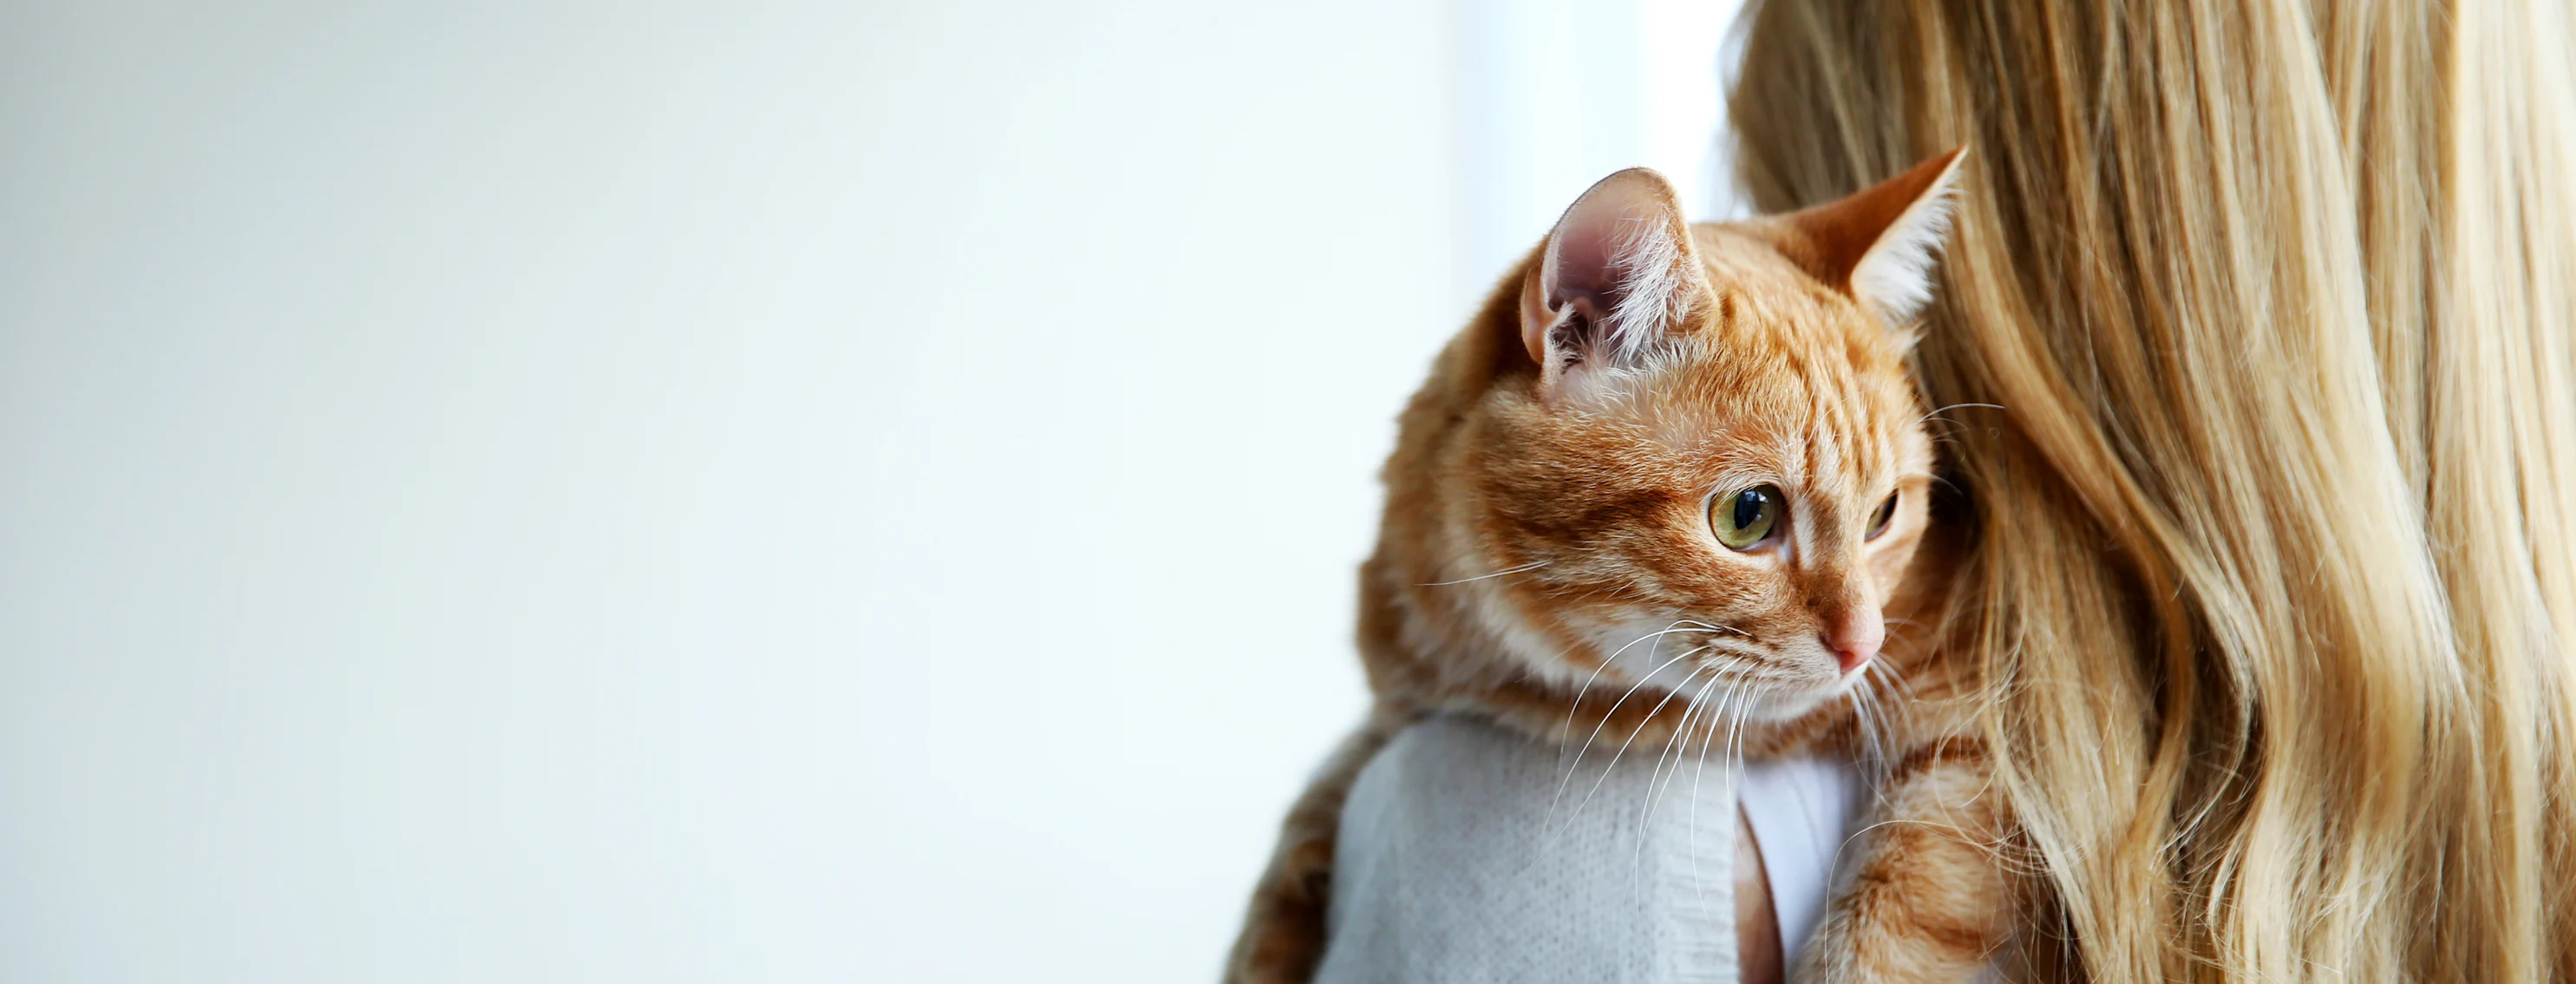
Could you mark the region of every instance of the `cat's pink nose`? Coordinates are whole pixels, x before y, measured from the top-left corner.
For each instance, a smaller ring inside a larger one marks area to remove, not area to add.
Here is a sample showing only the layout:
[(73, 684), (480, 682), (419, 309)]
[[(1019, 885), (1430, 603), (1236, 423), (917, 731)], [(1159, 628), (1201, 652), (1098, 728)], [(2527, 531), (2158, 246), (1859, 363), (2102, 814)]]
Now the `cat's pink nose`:
[(1875, 619), (1847, 619), (1827, 632), (1823, 639), (1826, 647), (1834, 653), (1843, 673), (1850, 673), (1860, 668), (1877, 655), (1884, 641), (1884, 626)]

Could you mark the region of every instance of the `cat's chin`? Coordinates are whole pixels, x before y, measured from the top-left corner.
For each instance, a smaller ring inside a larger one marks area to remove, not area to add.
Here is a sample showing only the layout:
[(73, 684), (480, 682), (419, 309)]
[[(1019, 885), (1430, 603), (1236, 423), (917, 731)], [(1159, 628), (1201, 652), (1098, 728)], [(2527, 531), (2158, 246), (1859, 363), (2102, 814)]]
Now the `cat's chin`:
[(1763, 693), (1746, 702), (1743, 714), (1746, 720), (1755, 722), (1776, 723), (1797, 719), (1844, 697), (1857, 682), (1858, 674), (1852, 674), (1814, 685), (1785, 687)]

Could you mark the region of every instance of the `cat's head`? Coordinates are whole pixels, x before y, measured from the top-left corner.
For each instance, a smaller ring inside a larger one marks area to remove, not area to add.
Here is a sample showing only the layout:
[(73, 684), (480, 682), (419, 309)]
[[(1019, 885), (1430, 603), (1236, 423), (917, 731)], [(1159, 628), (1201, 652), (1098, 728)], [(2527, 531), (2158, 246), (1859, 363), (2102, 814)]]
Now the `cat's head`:
[[(1480, 380), (1420, 399), (1405, 419), (1407, 445), (1390, 465), (1389, 536), (1411, 536), (1401, 600), (1417, 643), (1434, 642), (1452, 622), (1513, 665), (1498, 668), (1568, 687), (1652, 688), (1697, 698), (1725, 694), (1754, 717), (1790, 717), (1844, 692), (1881, 650), (1886, 604), (1925, 534), (1934, 452), (1906, 362), (1914, 317), (1926, 300), (1961, 152), (1953, 151), (1843, 200), (1794, 214), (1721, 225), (1687, 226), (1666, 181), (1650, 170), (1621, 171), (1597, 184), (1568, 210), (1523, 272), (1444, 360), (1444, 372)], [(1420, 528), (1395, 529), (1407, 510)]]

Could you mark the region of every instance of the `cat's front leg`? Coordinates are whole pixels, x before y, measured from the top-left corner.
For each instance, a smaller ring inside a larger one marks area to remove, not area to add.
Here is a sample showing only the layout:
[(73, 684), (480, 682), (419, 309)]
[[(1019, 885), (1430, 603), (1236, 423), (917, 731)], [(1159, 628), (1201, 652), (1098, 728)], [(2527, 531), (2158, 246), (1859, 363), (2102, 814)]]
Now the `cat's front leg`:
[(1956, 737), (1918, 747), (1902, 758), (1881, 785), (1881, 795), (1870, 826), (1852, 846), (1866, 852), (1800, 957), (1799, 982), (1953, 982), (1971, 979), (1992, 959), (2012, 930), (2016, 888), (2001, 856), (2011, 823), (2009, 808), (1993, 781), (1991, 757), (1981, 740)]
[(1323, 956), (1336, 841), (1342, 813), (1351, 788), (1363, 768), (1413, 717), (1387, 704), (1379, 704), (1360, 728), (1336, 749), (1293, 805), (1282, 825), (1281, 838), (1251, 900), (1244, 925), (1228, 959), (1222, 980), (1226, 984), (1304, 984), (1311, 980)]

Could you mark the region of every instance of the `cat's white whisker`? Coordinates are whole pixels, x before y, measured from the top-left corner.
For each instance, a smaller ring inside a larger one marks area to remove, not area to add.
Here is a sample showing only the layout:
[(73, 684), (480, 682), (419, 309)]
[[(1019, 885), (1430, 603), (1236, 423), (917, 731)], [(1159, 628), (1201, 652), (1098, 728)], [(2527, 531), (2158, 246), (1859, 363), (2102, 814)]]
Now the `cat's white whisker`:
[(1884, 679), (1884, 674), (1894, 672), (1882, 661), (1874, 661), (1864, 667), (1861, 678), (1850, 692), (1855, 716), (1867, 745), (1864, 763), (1871, 775), (1873, 783), (1884, 776), (1892, 764), (1892, 755), (1887, 745), (1891, 724), (1888, 711), (1880, 702), (1881, 695), (1876, 688)]
[[(1655, 773), (1650, 773), (1646, 802), (1641, 808), (1639, 819), (1640, 834), (1633, 863), (1634, 870), (1642, 878), (1642, 855), (1645, 839), (1642, 835), (1648, 827), (1652, 812), (1673, 782), (1677, 780), (1690, 746), (1692, 722), (1695, 718), (1705, 723), (1709, 709), (1704, 700), (1708, 692), (1724, 681), (1721, 675), (1712, 672), (1711, 678), (1692, 698), (1677, 729), (1676, 737), (1667, 750), (1672, 754), (1673, 770), (1659, 788), (1655, 780), (1662, 770), (1663, 755), (1659, 754)], [(1695, 869), (1697, 858), (1696, 841), (1697, 789), (1695, 782), (1692, 804), (1691, 852)]]
[[(1691, 731), (1694, 727), (1707, 724), (1711, 710), (1706, 701), (1706, 693), (1726, 680), (1721, 667), (1707, 667), (1711, 671), (1709, 681), (1690, 698), (1683, 717), (1677, 726), (1674, 747), (1670, 748), (1674, 764), (1674, 775), (1677, 776), (1682, 758), (1687, 754)], [(1658, 768), (1660, 773), (1663, 756), (1659, 755)], [(1650, 790), (1654, 786), (1650, 776)]]
[(1710, 652), (1723, 655), (1730, 660), (1734, 660), (1736, 665), (1759, 669), (1760, 661), (1771, 654), (1767, 651), (1758, 647), (1729, 640), (1717, 640), (1709, 643), (1708, 648)]
[[(1942, 414), (1952, 409), (1975, 408), (1988, 408), (2000, 410), (2007, 410), (2005, 406), (1988, 403), (1954, 403), (1937, 408), (1925, 414), (1916, 421), (1917, 425), (1937, 418)], [(1947, 421), (1952, 423), (1956, 421)]]
[(1445, 581), (1419, 583), (1414, 586), (1444, 586), (1460, 584), (1523, 573), (1547, 566), (1553, 562), (1543, 560), (1520, 565), (1485, 574)]
[(1726, 758), (1740, 767), (1742, 757), (1741, 744), (1744, 724), (1749, 715), (1750, 702), (1758, 695), (1758, 683), (1748, 680), (1741, 689), (1741, 693), (1735, 715), (1729, 723)]
[[(1658, 786), (1665, 763), (1687, 739), (1688, 730), (1700, 707), (1694, 699), (1685, 700), (1682, 716), (1675, 726), (1673, 735), (1666, 741), (1650, 771), (1646, 786), (1647, 792), (1639, 812), (1639, 830), (1644, 831), (1653, 808), (1658, 798)], [(1712, 674), (1712, 683), (1716, 674)]]
[(1857, 756), (1862, 759), (1865, 768), (1875, 774), (1875, 763), (1878, 758), (1875, 724), (1869, 712), (1868, 692), (1865, 680), (1846, 691), (1844, 696), (1851, 708), (1854, 726), (1861, 748), (1855, 749)]
[(1909, 703), (1914, 699), (1914, 693), (1911, 683), (1903, 677), (1902, 670), (1886, 660), (1881, 659), (1872, 661), (1864, 672), (1878, 672), (1881, 681), (1892, 687), (1898, 697)]
[[(1691, 809), (1689, 823), (1689, 853), (1692, 860), (1693, 882), (1696, 892), (1705, 903), (1705, 881), (1699, 877), (1698, 865), (1700, 856), (1697, 839), (1702, 783), (1708, 751), (1716, 739), (1716, 727), (1724, 727), (1727, 720), (1723, 711), (1727, 699), (1741, 684), (1728, 684), (1728, 693), (1721, 695), (1715, 713), (1716, 725), (1702, 741), (1694, 767), (1694, 775), (1690, 797)], [(1712, 686), (1719, 681), (1712, 679)]]
[(1722, 625), (1694, 620), (1684, 619), (1676, 622), (1677, 625), (1688, 626), (1711, 631), (1720, 631), (1729, 632), (1748, 639), (1754, 638), (1751, 634), (1733, 626)]

